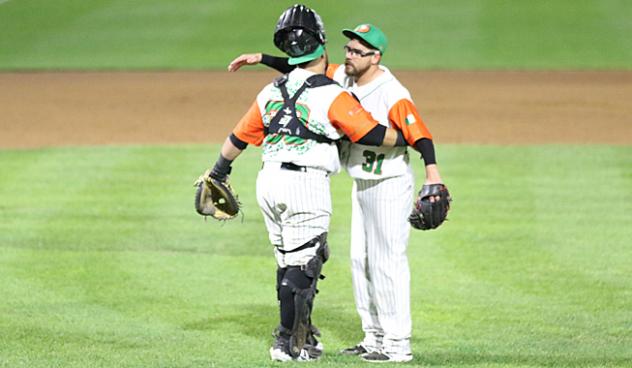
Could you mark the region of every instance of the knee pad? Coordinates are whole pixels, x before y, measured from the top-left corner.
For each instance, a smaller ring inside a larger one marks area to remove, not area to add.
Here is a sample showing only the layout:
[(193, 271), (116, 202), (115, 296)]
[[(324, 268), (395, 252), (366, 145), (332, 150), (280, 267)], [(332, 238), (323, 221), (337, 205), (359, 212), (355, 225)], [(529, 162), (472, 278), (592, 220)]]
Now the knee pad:
[(312, 298), (307, 291), (311, 290), (312, 281), (300, 267), (292, 266), (280, 270), (278, 273), (277, 295), (280, 305), (280, 309), (281, 325), (290, 331), (294, 328), (297, 312), (303, 314), (305, 313), (304, 303), (309, 303), (311, 308)]
[(325, 262), (329, 259), (330, 253), (330, 251), (326, 237), (327, 235), (325, 232), (324, 237), (324, 241), (322, 245), (321, 256), (323, 260), (323, 263), (327, 263)]
[(317, 251), (317, 256), (321, 258), (323, 264), (324, 263), (329, 259), (330, 253), (327, 241), (327, 237), (328, 233), (325, 232), (318, 237), (319, 243), (319, 247)]
[(280, 284), (279, 291), (279, 299), (283, 302), (287, 302), (287, 307), (292, 306), (296, 309), (297, 307), (302, 309), (302, 305), (306, 303), (312, 304), (314, 295), (313, 286), (313, 278), (309, 276), (306, 272), (299, 267), (290, 266), (286, 270)]
[(280, 300), (280, 293), (281, 283), (285, 274), (285, 273), (287, 270), (287, 268), (285, 268), (277, 267), (276, 278), (276, 282), (277, 300), (281, 301)]
[(308, 261), (308, 263), (304, 266), (302, 268), (307, 276), (313, 279), (314, 287), (318, 279), (324, 279), (321, 273), (323, 264), (328, 260), (330, 253), (327, 241), (327, 233), (324, 233), (319, 236), (311, 241), (309, 242), (318, 247), (316, 251), (316, 255)]

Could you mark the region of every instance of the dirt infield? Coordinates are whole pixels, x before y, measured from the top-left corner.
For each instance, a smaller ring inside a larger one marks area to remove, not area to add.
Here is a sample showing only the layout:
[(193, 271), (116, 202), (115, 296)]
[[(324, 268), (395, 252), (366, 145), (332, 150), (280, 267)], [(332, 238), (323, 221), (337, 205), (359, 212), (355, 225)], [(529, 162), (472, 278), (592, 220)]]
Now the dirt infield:
[[(202, 143), (223, 141), (234, 125), (251, 104), (260, 88), (276, 75), (270, 72), (252, 71), (231, 74), (226, 72), (100, 73), (0, 73), (0, 148), (22, 148), (67, 145), (83, 145), (133, 143)], [(528, 144), (537, 143), (581, 143), (632, 144), (632, 72), (404, 72), (395, 73), (409, 89), (423, 117), (438, 143)]]

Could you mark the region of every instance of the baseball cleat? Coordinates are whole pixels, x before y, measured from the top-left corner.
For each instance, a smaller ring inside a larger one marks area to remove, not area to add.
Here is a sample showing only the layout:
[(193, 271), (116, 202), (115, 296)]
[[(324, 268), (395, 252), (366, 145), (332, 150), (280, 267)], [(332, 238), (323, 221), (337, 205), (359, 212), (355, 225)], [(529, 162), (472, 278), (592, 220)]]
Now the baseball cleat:
[(304, 348), (312, 359), (319, 359), (323, 352), (324, 348), (322, 343), (316, 339), (316, 336), (320, 336), (320, 333), (316, 327), (312, 325), (311, 330), (308, 334)]
[(296, 357), (292, 357), (290, 354), (290, 347), (289, 338), (279, 334), (275, 336), (275, 341), (273, 345), (269, 350), (270, 356), (273, 361), (285, 362), (294, 360), (295, 361), (308, 361), (317, 360), (322, 354), (322, 344), (318, 343), (315, 346), (307, 345), (298, 353)]
[(275, 330), (273, 335), (275, 338), (273, 345), (270, 349), (270, 356), (273, 361), (278, 361), (283, 362), (292, 360), (292, 358), (289, 354), (289, 338), (280, 333), (277, 328), (277, 330)]
[(344, 355), (360, 355), (368, 353), (368, 351), (365, 347), (360, 344), (357, 345), (349, 348), (348, 348), (341, 350), (340, 353)]
[(380, 351), (373, 352), (361, 355), (362, 360), (369, 362), (376, 363), (401, 362), (407, 362), (412, 361), (413, 357), (411, 353), (405, 354), (393, 354)]
[(280, 362), (295, 361), (311, 361), (319, 359), (311, 357), (309, 352), (305, 348), (301, 351), (298, 357), (294, 358), (289, 355), (289, 352), (271, 347), (269, 352), (270, 354), (271, 360)]
[(271, 359), (271, 360), (276, 361), (282, 362), (291, 361), (292, 357), (282, 349), (271, 347), (269, 351)]

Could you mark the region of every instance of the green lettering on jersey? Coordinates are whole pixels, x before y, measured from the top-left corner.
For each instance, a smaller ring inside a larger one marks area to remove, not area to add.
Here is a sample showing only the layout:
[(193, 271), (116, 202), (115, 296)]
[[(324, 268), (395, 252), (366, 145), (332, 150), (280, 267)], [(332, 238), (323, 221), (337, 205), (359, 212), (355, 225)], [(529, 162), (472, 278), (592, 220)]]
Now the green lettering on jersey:
[(267, 103), (265, 108), (266, 112), (266, 114), (270, 114), (273, 112), (279, 111), (283, 105), (283, 101), (278, 101), (272, 100)]
[(365, 161), (362, 165), (362, 169), (368, 173), (372, 173), (376, 175), (382, 175), (382, 165), (385, 155), (383, 154), (376, 154), (375, 152), (368, 150), (364, 150), (363, 154)]
[(270, 144), (276, 144), (280, 142), (283, 137), (283, 135), (275, 134), (270, 134), (265, 137), (265, 143)]
[(299, 137), (293, 136), (285, 136), (284, 143), (285, 143), (289, 145), (301, 145), (305, 143), (305, 139)]

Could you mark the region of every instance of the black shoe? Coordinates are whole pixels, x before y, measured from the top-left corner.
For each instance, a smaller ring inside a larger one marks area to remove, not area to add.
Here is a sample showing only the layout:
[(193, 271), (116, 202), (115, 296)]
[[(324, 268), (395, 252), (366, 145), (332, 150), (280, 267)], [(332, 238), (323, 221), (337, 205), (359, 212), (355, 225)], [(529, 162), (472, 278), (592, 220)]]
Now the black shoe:
[(311, 325), (310, 328), (310, 332), (308, 333), (304, 348), (308, 353), (311, 359), (319, 359), (323, 352), (323, 344), (319, 342), (316, 338), (321, 336), (320, 332), (315, 326)]
[(362, 360), (369, 362), (379, 363), (392, 362), (410, 362), (413, 358), (412, 354), (388, 354), (378, 351), (374, 352), (368, 353), (361, 356)]
[(281, 362), (293, 360), (289, 353), (289, 336), (284, 336), (276, 331), (275, 332), (275, 340), (269, 352), (272, 360), (277, 361), (281, 361)]
[[(313, 357), (311, 353), (305, 348), (304, 348), (299, 352), (298, 356), (292, 356), (290, 353), (290, 337), (286, 333), (282, 332), (277, 328), (274, 333), (275, 340), (272, 346), (269, 351), (271, 359), (274, 361), (286, 362), (287, 361), (309, 361), (319, 359), (320, 353), (317, 357)], [(322, 355), (322, 350), (320, 352)]]
[(356, 346), (344, 349), (340, 353), (344, 355), (360, 355), (368, 353), (367, 349), (365, 349), (362, 345), (358, 344)]

